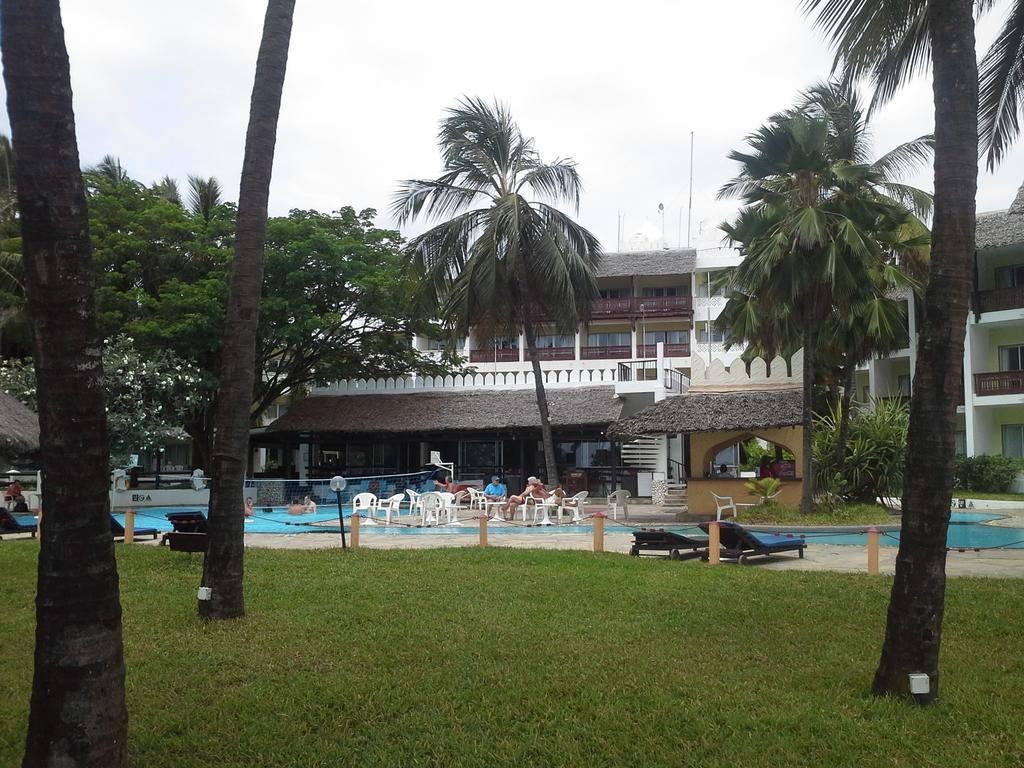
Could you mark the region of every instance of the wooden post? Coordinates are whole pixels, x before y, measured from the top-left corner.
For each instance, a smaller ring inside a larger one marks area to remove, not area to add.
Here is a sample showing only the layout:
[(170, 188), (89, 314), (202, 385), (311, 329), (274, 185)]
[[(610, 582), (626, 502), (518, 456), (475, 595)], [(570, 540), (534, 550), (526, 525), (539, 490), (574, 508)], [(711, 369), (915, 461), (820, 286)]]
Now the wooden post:
[(601, 553), (605, 551), (604, 531), (606, 515), (598, 511), (593, 517), (593, 551), (596, 553)]
[(709, 537), (708, 562), (711, 565), (717, 565), (720, 561), (720, 527), (718, 521), (710, 521), (708, 528)]
[(875, 526), (868, 529), (868, 575), (877, 575), (880, 573), (879, 564), (880, 532)]
[(488, 519), (485, 513), (479, 516), (479, 545), (482, 549), (488, 547)]
[(135, 513), (133, 509), (129, 508), (126, 512), (125, 518), (124, 535), (124, 544), (132, 544), (134, 540), (135, 517)]
[(355, 549), (359, 547), (360, 525), (360, 515), (354, 511), (350, 518), (351, 529), (350, 538), (350, 548)]

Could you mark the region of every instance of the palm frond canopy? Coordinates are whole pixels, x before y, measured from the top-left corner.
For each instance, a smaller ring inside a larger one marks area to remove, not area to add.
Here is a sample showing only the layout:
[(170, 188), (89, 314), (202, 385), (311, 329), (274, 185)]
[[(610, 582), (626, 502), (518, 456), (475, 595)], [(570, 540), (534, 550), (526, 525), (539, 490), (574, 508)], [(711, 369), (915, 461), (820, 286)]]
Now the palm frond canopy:
[(452, 333), (464, 336), (473, 326), (482, 337), (519, 332), (533, 307), (540, 307), (547, 319), (564, 332), (572, 330), (589, 314), (601, 249), (597, 239), (557, 205), (563, 204), (577, 210), (582, 186), (575, 163), (567, 158), (544, 162), (503, 105), (469, 97), (448, 111), (438, 134), (444, 170), (437, 179), (403, 181), (391, 210), (401, 225), (417, 219), (439, 223), (410, 241), (408, 249), (412, 266), (424, 276), (423, 298), (439, 312)]
[(216, 208), (223, 202), (220, 184), (215, 177), (204, 178), (190, 175), (188, 179), (189, 187), (187, 208), (192, 215), (201, 217), (205, 221), (209, 222), (213, 216)]

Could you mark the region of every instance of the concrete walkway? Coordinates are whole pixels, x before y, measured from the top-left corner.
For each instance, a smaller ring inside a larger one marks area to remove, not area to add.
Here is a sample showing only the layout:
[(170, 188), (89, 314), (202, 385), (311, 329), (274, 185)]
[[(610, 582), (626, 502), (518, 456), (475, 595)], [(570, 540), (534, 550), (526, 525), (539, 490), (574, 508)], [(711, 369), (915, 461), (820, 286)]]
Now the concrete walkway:
[[(812, 542), (807, 545), (804, 559), (788, 554), (756, 560), (749, 567), (814, 571), (867, 572), (867, 546), (835, 545)], [(360, 546), (369, 549), (422, 549), (456, 547), (475, 547), (479, 545), (476, 522), (466, 522), (466, 528), (471, 532), (459, 534), (405, 534), (388, 532), (381, 526), (361, 526)], [(1007, 578), (1024, 578), (1024, 549), (975, 552), (949, 552), (947, 562), (947, 574), (952, 577), (963, 576), (981, 576)], [(594, 539), (590, 533), (564, 533), (552, 528), (537, 532), (494, 532), (496, 525), (491, 523), (488, 546), (524, 548), (591, 551)], [(245, 536), (245, 546), (288, 549), (340, 548), (340, 536), (336, 533), (305, 533), (289, 535), (253, 534)], [(632, 534), (615, 532), (605, 535), (605, 552), (628, 554), (632, 541)], [(642, 515), (631, 514), (630, 524), (654, 527), (679, 523), (653, 509)], [(896, 547), (882, 547), (880, 551), (880, 568), (883, 574), (893, 574), (895, 566)], [(1024, 516), (1015, 521), (1024, 527)]]

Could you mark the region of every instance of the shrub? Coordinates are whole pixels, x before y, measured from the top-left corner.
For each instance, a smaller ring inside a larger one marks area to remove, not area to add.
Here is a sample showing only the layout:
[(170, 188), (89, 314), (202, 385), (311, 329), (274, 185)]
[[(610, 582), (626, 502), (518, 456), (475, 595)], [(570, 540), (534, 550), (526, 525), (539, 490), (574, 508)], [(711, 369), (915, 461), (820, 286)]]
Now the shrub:
[(748, 481), (744, 484), (751, 495), (758, 497), (763, 502), (778, 492), (781, 487), (781, 482), (778, 478), (767, 477)]
[(970, 457), (957, 455), (954, 468), (954, 487), (961, 490), (982, 492), (1005, 493), (1009, 488), (1017, 472), (1024, 468), (1024, 463), (1021, 459), (997, 455), (981, 455)]
[(900, 494), (902, 489), (909, 414), (907, 403), (898, 399), (875, 399), (851, 411), (846, 452), (842, 466), (837, 466), (835, 452), (839, 429), (840, 415), (838, 409), (815, 417), (815, 432), (813, 436), (812, 452), (816, 485), (835, 503), (842, 499), (872, 503), (877, 499)]

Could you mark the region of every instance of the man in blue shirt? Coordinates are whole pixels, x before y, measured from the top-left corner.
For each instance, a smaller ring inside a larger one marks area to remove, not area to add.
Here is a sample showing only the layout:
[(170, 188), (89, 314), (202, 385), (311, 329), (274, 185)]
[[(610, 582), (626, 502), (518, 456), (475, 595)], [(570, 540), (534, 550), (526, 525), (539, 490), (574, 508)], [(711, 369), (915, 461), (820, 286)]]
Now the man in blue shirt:
[(507, 489), (498, 476), (492, 476), (491, 481), (484, 489), (483, 493), (488, 501), (503, 501), (507, 495)]

